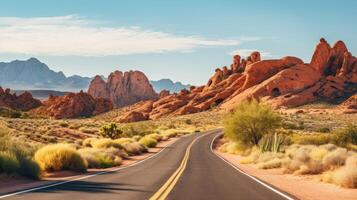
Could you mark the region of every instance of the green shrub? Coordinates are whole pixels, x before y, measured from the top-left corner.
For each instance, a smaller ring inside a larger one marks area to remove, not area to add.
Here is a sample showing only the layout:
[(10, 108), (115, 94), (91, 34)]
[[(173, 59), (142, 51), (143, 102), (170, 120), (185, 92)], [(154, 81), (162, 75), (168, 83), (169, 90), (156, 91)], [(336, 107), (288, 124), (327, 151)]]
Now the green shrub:
[(157, 144), (157, 140), (154, 139), (156, 138), (145, 136), (139, 140), (139, 143), (149, 148), (155, 147)]
[(22, 113), (18, 111), (5, 107), (0, 107), (0, 115), (1, 117), (14, 118), (20, 118), (22, 115)]
[(276, 113), (268, 106), (257, 102), (258, 101), (252, 100), (254, 101), (241, 103), (235, 110), (234, 112), (225, 117), (224, 122), (224, 132), (226, 137), (233, 141), (240, 142), (248, 146), (258, 145), (260, 139), (265, 135), (273, 132), (276, 128), (280, 127), (281, 123), (281, 117)]
[(66, 144), (51, 144), (53, 145), (48, 145), (41, 148), (35, 153), (34, 158), (39, 165), (42, 170), (49, 171), (69, 170), (76, 171), (86, 171), (87, 165), (86, 167), (86, 162), (76, 150), (70, 146)]
[(277, 153), (281, 151), (285, 140), (285, 135), (276, 133), (272, 134), (268, 134), (263, 136), (259, 142), (259, 146), (261, 151), (264, 152), (268, 151)]
[(357, 126), (350, 124), (347, 127), (337, 130), (333, 132), (334, 137), (333, 139), (335, 144), (339, 145), (340, 146), (345, 146), (349, 143), (356, 145), (357, 143)]
[(101, 136), (106, 137), (104, 138), (116, 139), (121, 137), (123, 132), (123, 131), (119, 129), (115, 123), (110, 123), (112, 124), (106, 125), (101, 127), (99, 132)]
[(41, 171), (39, 165), (34, 161), (33, 160), (33, 155), (36, 149), (36, 147), (34, 147), (26, 143), (15, 140), (7, 136), (0, 136), (0, 152), (6, 152), (4, 153), (10, 155), (15, 158), (17, 163), (18, 163), (18, 167), (12, 169), (16, 169), (16, 173), (20, 175), (26, 176), (30, 178), (37, 179), (40, 177)]
[(8, 174), (15, 173), (20, 167), (20, 166), (19, 162), (14, 154), (8, 152), (4, 152), (0, 151), (0, 173), (3, 172), (7, 173)]

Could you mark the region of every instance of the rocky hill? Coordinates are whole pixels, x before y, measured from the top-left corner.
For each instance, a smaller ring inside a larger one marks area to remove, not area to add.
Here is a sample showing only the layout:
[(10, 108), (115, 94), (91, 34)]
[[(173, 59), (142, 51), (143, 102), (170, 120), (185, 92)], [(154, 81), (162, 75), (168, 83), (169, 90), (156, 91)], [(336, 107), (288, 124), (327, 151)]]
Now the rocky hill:
[(102, 113), (111, 110), (113, 106), (110, 100), (101, 98), (94, 98), (87, 93), (81, 91), (78, 93), (69, 93), (63, 96), (53, 96), (51, 95), (48, 99), (44, 101), (42, 106), (31, 111), (32, 114), (44, 116), (48, 116), (52, 117), (56, 119), (69, 118), (86, 117)]
[(33, 98), (31, 94), (29, 92), (25, 92), (19, 95), (15, 95), (17, 94), (11, 92), (10, 89), (4, 89), (0, 87), (0, 107), (7, 107), (16, 110), (27, 111), (34, 108), (38, 107), (42, 105), (41, 101), (38, 100)]
[(145, 74), (139, 71), (127, 71), (129, 72), (113, 71), (105, 82), (100, 76), (96, 76), (91, 82), (88, 89), (88, 93), (95, 98), (99, 98), (110, 99), (116, 107), (121, 107), (139, 102), (139, 101), (156, 99), (157, 95), (154, 90)]
[(179, 94), (160, 94), (158, 100), (153, 100), (133, 106), (133, 110), (126, 113), (125, 116), (119, 118), (118, 121), (127, 122), (149, 119), (155, 119), (167, 115), (179, 115), (193, 113), (207, 110), (213, 107), (218, 107), (225, 110), (231, 110), (239, 103), (246, 100), (257, 99), (268, 102), (271, 105), (278, 107), (293, 107), (310, 103), (319, 100), (323, 100), (337, 103), (357, 92), (357, 58), (351, 55), (346, 46), (342, 41), (338, 41), (331, 47), (325, 39), (321, 38), (309, 63), (304, 63), (300, 58), (289, 56), (280, 59), (266, 60), (261, 60), (260, 52), (252, 52), (250, 56), (242, 60), (240, 55), (233, 56), (233, 64), (229, 67), (217, 68), (214, 75), (210, 78), (206, 85), (198, 87), (191, 87), (190, 90), (183, 89)]

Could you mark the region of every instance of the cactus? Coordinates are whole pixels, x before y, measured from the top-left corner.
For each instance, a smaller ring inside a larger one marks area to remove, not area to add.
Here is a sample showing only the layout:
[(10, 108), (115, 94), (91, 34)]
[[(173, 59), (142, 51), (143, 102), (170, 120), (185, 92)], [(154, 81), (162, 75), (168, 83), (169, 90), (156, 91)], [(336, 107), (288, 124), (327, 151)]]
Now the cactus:
[(268, 152), (266, 151), (275, 152), (280, 152), (285, 139), (285, 137), (283, 134), (279, 134), (275, 133), (274, 134), (270, 134), (263, 136), (263, 138), (259, 141), (259, 145), (261, 152)]

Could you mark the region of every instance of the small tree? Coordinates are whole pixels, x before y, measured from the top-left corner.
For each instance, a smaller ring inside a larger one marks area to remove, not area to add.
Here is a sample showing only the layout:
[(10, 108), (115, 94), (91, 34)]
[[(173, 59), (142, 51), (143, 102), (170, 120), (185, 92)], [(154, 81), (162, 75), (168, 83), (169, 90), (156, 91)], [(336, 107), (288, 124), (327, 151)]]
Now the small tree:
[(234, 112), (226, 116), (224, 120), (224, 130), (225, 136), (234, 141), (249, 146), (254, 145), (258, 145), (260, 139), (265, 135), (273, 132), (276, 128), (280, 127), (282, 121), (280, 116), (272, 110), (272, 108), (266, 105), (262, 104), (255, 100), (249, 102), (243, 102), (236, 108)]
[(123, 132), (123, 131), (119, 129), (115, 123), (110, 123), (109, 125), (105, 125), (101, 127), (99, 132), (101, 136), (106, 138), (115, 139), (120, 138)]

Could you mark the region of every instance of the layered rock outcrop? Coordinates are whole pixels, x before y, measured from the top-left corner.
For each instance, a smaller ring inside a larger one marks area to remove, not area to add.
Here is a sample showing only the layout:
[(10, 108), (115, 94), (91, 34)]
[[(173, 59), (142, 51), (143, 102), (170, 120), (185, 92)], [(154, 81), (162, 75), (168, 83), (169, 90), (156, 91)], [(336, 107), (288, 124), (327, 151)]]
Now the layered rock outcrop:
[(96, 76), (91, 82), (89, 86), (88, 93), (95, 98), (99, 98), (110, 99), (116, 107), (121, 107), (133, 104), (143, 100), (157, 99), (157, 95), (150, 84), (148, 79), (145, 74), (139, 71), (127, 71), (129, 72), (113, 71), (109, 76), (106, 83), (100, 76)]
[(58, 119), (69, 118), (86, 117), (106, 112), (112, 109), (113, 106), (110, 100), (102, 98), (94, 98), (87, 93), (82, 91), (78, 93), (70, 93), (63, 96), (49, 96), (48, 100), (44, 101), (42, 106), (32, 111), (33, 113), (41, 115), (48, 116)]
[(293, 107), (309, 103), (318, 100), (324, 100), (336, 103), (357, 92), (357, 59), (348, 50), (345, 44), (341, 41), (336, 42), (332, 48), (322, 37), (314, 52), (310, 63), (304, 63), (301, 59), (290, 56), (272, 60), (261, 60), (260, 52), (252, 52), (251, 55), (244, 59), (237, 55), (233, 56), (233, 62), (230, 68), (225, 67), (216, 69), (214, 74), (204, 86), (190, 88), (190, 90), (184, 90), (177, 94), (163, 95), (143, 112), (140, 107), (136, 107), (127, 113), (128, 120), (121, 120), (122, 122), (139, 120), (150, 119), (155, 119), (167, 115), (177, 115), (188, 114), (202, 111), (217, 107), (228, 110), (232, 109), (238, 104), (245, 100), (258, 99), (269, 102), (271, 105), (279, 107)]
[(1, 86), (0, 89), (0, 107), (6, 107), (17, 110), (26, 111), (38, 107), (42, 105), (41, 101), (36, 99), (32, 97), (31, 93), (27, 92), (22, 93), (22, 94), (17, 96), (15, 93), (11, 93), (10, 89), (6, 89), (4, 90)]
[(352, 96), (342, 103), (341, 104), (339, 107), (339, 109), (341, 109), (343, 113), (357, 113), (357, 95), (354, 95)]

